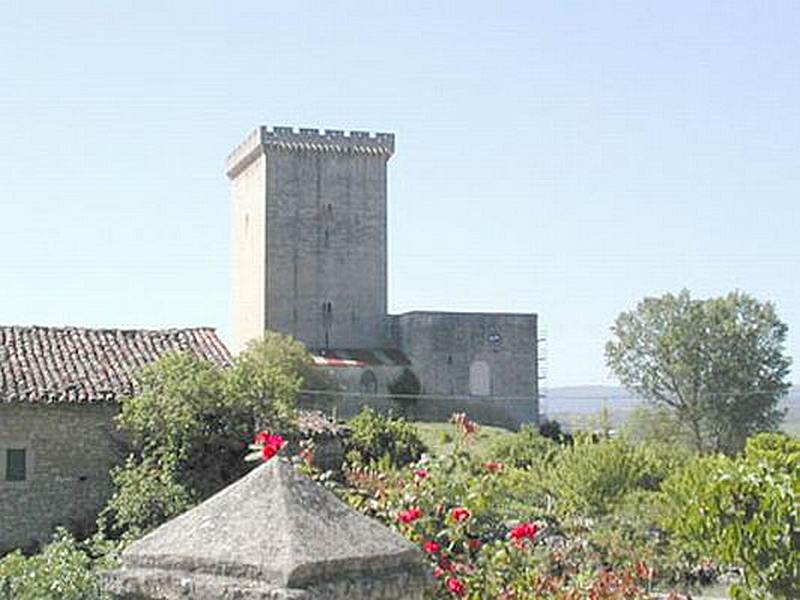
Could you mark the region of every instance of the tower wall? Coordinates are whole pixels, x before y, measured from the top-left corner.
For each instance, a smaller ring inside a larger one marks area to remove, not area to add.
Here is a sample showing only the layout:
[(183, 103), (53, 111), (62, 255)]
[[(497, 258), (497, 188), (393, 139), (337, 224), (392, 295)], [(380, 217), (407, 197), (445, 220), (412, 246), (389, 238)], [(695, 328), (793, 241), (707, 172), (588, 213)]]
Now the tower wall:
[(262, 155), (254, 160), (232, 180), (232, 242), (233, 260), (232, 283), (233, 325), (233, 352), (239, 352), (249, 340), (260, 337), (266, 328), (266, 168), (266, 157)]
[(234, 262), (234, 351), (240, 350), (246, 341), (260, 336), (266, 328), (289, 333), (312, 348), (369, 348), (385, 344), (384, 334), (387, 311), (386, 165), (394, 150), (393, 135), (308, 129), (275, 128), (271, 130), (261, 127), (228, 157), (228, 176), (233, 180)]

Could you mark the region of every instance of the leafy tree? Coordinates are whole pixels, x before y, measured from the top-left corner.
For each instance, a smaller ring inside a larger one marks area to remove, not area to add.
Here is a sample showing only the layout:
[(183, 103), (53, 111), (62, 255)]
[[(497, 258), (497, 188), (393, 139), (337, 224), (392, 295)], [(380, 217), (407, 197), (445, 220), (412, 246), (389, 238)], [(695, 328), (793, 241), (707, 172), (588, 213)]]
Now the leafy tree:
[(787, 327), (778, 317), (772, 303), (759, 301), (744, 293), (734, 292), (722, 297), (703, 300), (692, 299), (688, 291), (684, 290), (679, 294), (645, 299), (633, 310), (620, 314), (612, 328), (614, 339), (605, 346), (608, 365), (627, 388), (658, 404), (665, 405), (674, 410), (679, 421), (690, 429), (694, 444), (702, 451), (736, 452), (742, 448), (746, 438), (757, 432), (775, 430), (784, 415), (776, 406), (790, 385), (786, 380), (791, 362), (784, 352)]
[(253, 343), (227, 369), (184, 352), (171, 354), (144, 368), (139, 374), (140, 392), (123, 402), (118, 424), (129, 434), (133, 453), (126, 463), (112, 472), (116, 490), (99, 522), (105, 530), (115, 534), (142, 534), (241, 477), (251, 466), (243, 460), (254, 431), (264, 429), (292, 434), (297, 393), (307, 385), (323, 385), (311, 369), (312, 359), (302, 344), (285, 335), (268, 332), (263, 340)]

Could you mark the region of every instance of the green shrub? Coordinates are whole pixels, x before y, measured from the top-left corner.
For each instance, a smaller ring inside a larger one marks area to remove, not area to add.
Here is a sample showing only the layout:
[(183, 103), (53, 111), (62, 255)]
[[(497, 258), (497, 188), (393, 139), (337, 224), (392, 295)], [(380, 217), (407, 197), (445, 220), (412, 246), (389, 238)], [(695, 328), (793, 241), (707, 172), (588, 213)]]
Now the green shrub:
[(125, 465), (113, 469), (111, 475), (116, 490), (101, 513), (98, 523), (101, 532), (112, 537), (126, 536), (131, 539), (137, 538), (191, 507), (195, 503), (195, 499), (189, 491), (177, 481), (173, 469), (155, 466), (152, 461), (138, 462), (130, 456)]
[(110, 596), (101, 590), (99, 579), (93, 567), (93, 561), (89, 554), (82, 548), (66, 530), (58, 529), (53, 541), (44, 547), (40, 553), (26, 558), (19, 550), (4, 557), (0, 562), (0, 600), (110, 600)]
[(668, 443), (672, 445), (684, 447), (688, 449), (695, 449), (692, 433), (677, 417), (674, 410), (661, 406), (646, 405), (635, 408), (625, 420), (623, 430), (627, 438), (635, 442), (653, 442)]
[(498, 438), (490, 445), (490, 454), (493, 458), (516, 468), (525, 469), (541, 469), (551, 464), (558, 453), (560, 448), (558, 444), (550, 438), (542, 436), (536, 428), (526, 424), (516, 433)]
[(562, 450), (549, 467), (547, 477), (547, 486), (555, 501), (557, 513), (564, 517), (579, 513), (586, 516), (595, 516), (609, 513), (627, 494), (637, 490), (657, 490), (675, 464), (680, 462), (681, 456), (666, 445), (634, 445), (623, 439), (615, 439), (595, 441), (588, 436), (578, 437), (574, 445)]
[[(467, 444), (457, 444), (451, 453), (420, 462), (406, 469), (383, 472), (364, 470), (349, 472), (345, 498), (358, 509), (392, 526), (425, 551), (436, 579), (428, 597), (446, 599), (465, 594), (466, 599), (515, 598), (521, 600), (561, 600), (565, 598), (630, 599), (646, 598), (645, 588), (650, 582), (637, 576), (635, 564), (645, 556), (636, 548), (616, 558), (620, 561), (611, 565), (586, 537), (566, 537), (559, 523), (549, 515), (543, 498), (539, 493), (541, 472), (533, 469), (521, 469), (496, 461), (485, 462), (469, 452)], [(534, 525), (539, 532), (535, 539), (519, 540), (513, 533), (521, 524)], [(456, 517), (457, 511), (466, 517)]]
[(376, 464), (381, 461), (395, 467), (399, 467), (418, 460), (426, 449), (415, 427), (401, 418), (381, 415), (369, 407), (366, 407), (349, 423), (351, 430), (346, 449), (348, 464), (368, 466)]
[(538, 431), (541, 436), (552, 440), (562, 444), (573, 444), (573, 436), (568, 432), (564, 430), (561, 424), (557, 420), (545, 419), (540, 422)]
[(761, 434), (749, 440), (743, 455), (733, 459), (714, 457), (699, 459), (671, 477), (664, 484), (666, 514), (665, 525), (673, 535), (677, 544), (699, 557), (711, 558), (723, 564), (740, 567), (743, 571), (746, 588), (734, 586), (731, 591), (736, 598), (800, 598), (800, 470), (798, 466), (800, 443), (780, 434)]

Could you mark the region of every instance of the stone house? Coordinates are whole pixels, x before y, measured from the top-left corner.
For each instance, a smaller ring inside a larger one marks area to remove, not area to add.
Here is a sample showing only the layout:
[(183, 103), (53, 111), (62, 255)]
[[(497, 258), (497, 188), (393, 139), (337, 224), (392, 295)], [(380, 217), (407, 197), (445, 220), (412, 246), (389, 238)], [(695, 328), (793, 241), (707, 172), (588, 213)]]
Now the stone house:
[(99, 510), (105, 505), (111, 490), (109, 470), (123, 455), (125, 448), (113, 421), (121, 400), (136, 392), (135, 372), (168, 352), (187, 351), (220, 365), (230, 365), (231, 355), (212, 328), (150, 330), (92, 329), (72, 327), (20, 327), (0, 326), (0, 553), (16, 547), (27, 547), (48, 541), (55, 527), (61, 525), (82, 532), (92, 525)]

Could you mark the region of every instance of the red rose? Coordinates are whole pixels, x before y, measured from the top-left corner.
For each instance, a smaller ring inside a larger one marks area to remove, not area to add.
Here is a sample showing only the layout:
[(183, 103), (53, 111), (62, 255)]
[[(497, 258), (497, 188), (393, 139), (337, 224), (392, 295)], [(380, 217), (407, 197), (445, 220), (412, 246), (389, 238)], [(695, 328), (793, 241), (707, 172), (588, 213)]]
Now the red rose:
[(398, 516), (398, 520), (402, 523), (409, 524), (423, 516), (422, 510), (418, 507), (414, 507), (402, 512)]
[(419, 479), (427, 479), (429, 475), (428, 471), (423, 469), (422, 469), (415, 471), (415, 477)]
[(466, 595), (466, 587), (464, 583), (459, 579), (455, 577), (451, 577), (447, 579), (447, 586), (449, 591), (453, 594), (460, 597)]
[(425, 551), (430, 554), (435, 554), (441, 551), (441, 545), (434, 541), (430, 540), (425, 543), (423, 547)]
[(264, 461), (267, 461), (279, 453), (282, 448), (286, 445), (286, 441), (282, 436), (264, 431), (262, 431), (255, 436), (254, 444), (258, 445), (262, 445), (262, 457)]
[(519, 525), (511, 531), (510, 535), (517, 545), (517, 546), (521, 546), (526, 539), (533, 541), (534, 540), (539, 529), (539, 526), (535, 523), (528, 522)]
[(451, 516), (454, 521), (458, 523), (464, 522), (469, 519), (472, 515), (470, 511), (466, 508), (462, 507), (456, 507), (451, 512)]
[(482, 543), (479, 539), (478, 539), (473, 538), (468, 541), (468, 545), (471, 550), (477, 550), (481, 547)]

